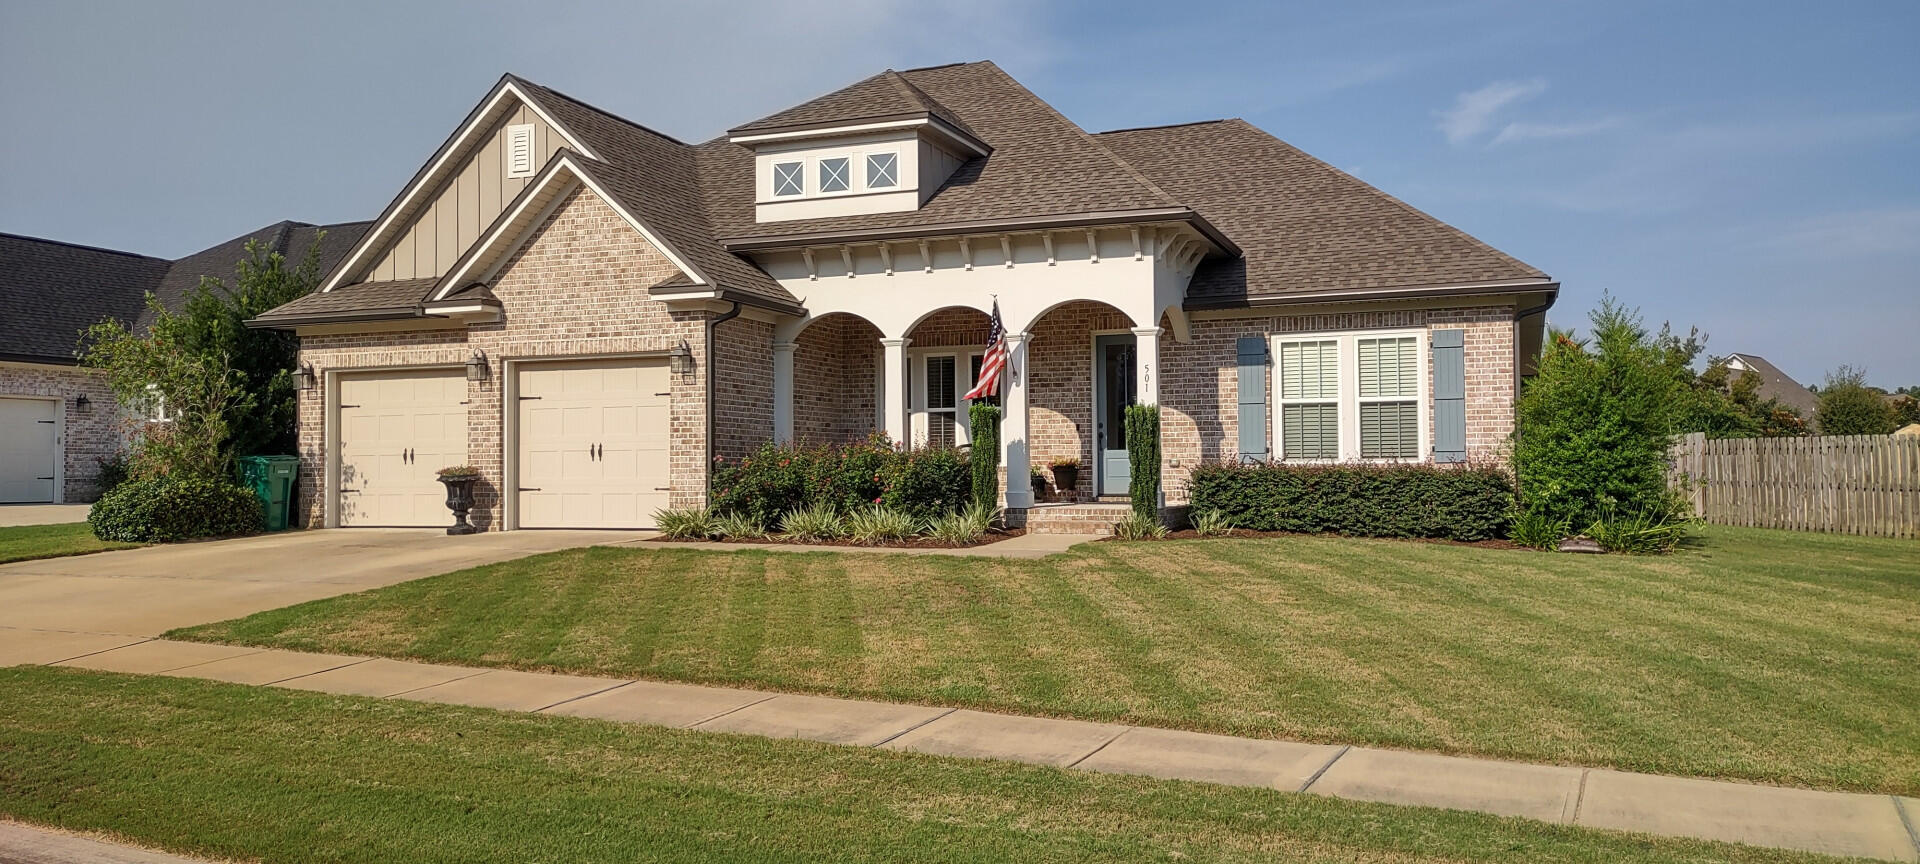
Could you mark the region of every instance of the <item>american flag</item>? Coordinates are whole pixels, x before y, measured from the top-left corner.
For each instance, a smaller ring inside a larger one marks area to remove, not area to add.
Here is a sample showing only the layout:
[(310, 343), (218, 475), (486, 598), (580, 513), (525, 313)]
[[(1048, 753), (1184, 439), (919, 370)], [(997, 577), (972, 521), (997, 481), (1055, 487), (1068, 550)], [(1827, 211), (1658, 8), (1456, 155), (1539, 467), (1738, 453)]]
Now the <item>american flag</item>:
[(1000, 379), (1007, 361), (1003, 323), (996, 299), (993, 304), (986, 350), (982, 358), (981, 368), (975, 386), (962, 397), (969, 400), (998, 395)]

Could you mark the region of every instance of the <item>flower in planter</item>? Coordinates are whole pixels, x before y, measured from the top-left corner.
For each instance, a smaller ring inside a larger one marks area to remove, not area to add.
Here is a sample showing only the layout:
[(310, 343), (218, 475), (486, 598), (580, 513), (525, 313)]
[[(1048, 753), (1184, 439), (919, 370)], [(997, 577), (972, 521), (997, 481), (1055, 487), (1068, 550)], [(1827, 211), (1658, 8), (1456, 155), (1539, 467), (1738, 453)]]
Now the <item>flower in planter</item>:
[(459, 479), (479, 477), (482, 472), (476, 466), (468, 465), (458, 465), (442, 468), (436, 472), (439, 477), (445, 479)]

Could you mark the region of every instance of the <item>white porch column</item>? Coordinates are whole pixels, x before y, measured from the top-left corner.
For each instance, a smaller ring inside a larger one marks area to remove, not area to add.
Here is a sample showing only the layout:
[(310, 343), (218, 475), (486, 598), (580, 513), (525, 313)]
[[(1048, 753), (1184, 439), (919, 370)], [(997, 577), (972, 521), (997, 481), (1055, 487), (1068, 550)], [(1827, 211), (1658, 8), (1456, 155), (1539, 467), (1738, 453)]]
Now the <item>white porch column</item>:
[(1028, 481), (1030, 474), (1030, 453), (1027, 405), (1027, 344), (1030, 339), (1029, 333), (1009, 333), (1004, 336), (1008, 355), (1006, 372), (1001, 390), (1003, 416), (1000, 429), (1001, 463), (1006, 475), (1005, 488), (1006, 506), (1010, 509), (1023, 509), (1033, 506), (1031, 485)]
[(884, 338), (879, 341), (883, 347), (881, 390), (878, 399), (884, 430), (895, 446), (910, 446), (908, 405), (906, 348), (911, 340), (904, 338)]
[(1135, 328), (1131, 332), (1136, 336), (1135, 351), (1135, 378), (1136, 400), (1139, 404), (1157, 404), (1159, 372), (1158, 355), (1158, 337), (1162, 331), (1157, 327)]
[(772, 346), (773, 368), (773, 429), (775, 443), (790, 444), (794, 439), (793, 419), (794, 373), (793, 361), (796, 345), (791, 342), (775, 342)]

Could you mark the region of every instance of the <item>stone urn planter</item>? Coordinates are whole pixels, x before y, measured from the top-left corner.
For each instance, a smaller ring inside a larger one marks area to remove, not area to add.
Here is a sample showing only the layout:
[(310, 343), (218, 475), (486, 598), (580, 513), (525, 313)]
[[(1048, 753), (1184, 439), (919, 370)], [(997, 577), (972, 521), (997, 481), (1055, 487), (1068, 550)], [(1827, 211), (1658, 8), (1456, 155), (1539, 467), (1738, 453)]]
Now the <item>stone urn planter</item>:
[(1076, 491), (1079, 466), (1077, 460), (1064, 460), (1051, 465), (1055, 485), (1064, 493)]
[(467, 535), (478, 533), (479, 529), (469, 523), (469, 514), (474, 505), (474, 486), (480, 478), (479, 472), (464, 465), (438, 471), (438, 478), (447, 488), (447, 505), (454, 515), (455, 523), (446, 529), (447, 535)]

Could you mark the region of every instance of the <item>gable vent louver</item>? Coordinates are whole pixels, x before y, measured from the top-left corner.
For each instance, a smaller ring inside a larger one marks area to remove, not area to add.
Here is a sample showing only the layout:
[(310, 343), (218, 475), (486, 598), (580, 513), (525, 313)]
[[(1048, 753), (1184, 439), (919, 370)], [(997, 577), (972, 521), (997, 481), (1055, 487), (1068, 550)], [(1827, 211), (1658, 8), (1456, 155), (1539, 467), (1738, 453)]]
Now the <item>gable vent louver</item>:
[(519, 178), (530, 177), (534, 172), (534, 126), (530, 124), (517, 124), (508, 126), (506, 150), (508, 178)]

